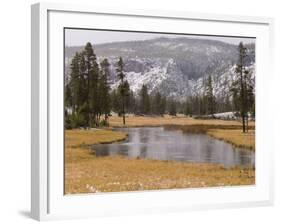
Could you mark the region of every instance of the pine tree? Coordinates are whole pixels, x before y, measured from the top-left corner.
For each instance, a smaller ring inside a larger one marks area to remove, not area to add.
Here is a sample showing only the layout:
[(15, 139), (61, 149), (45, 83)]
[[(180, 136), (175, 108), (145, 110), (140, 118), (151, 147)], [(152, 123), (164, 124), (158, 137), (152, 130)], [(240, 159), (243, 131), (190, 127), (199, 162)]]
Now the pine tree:
[(153, 114), (160, 115), (161, 113), (161, 103), (162, 97), (160, 93), (158, 92), (156, 92), (156, 93), (153, 97), (151, 109)]
[(206, 97), (207, 105), (207, 114), (209, 114), (213, 115), (215, 110), (215, 101), (213, 93), (213, 89), (212, 78), (213, 77), (209, 76), (207, 82), (206, 96), (204, 97)]
[(88, 117), (89, 127), (95, 126), (99, 126), (99, 121), (98, 116), (100, 112), (100, 106), (98, 89), (99, 75), (99, 69), (98, 65), (96, 61), (96, 56), (93, 49), (92, 45), (88, 42), (85, 47), (84, 50), (85, 61), (86, 67), (86, 72), (85, 74), (87, 82), (88, 98), (88, 109), (89, 107), (88, 113)]
[(79, 85), (80, 91), (78, 96), (79, 100), (78, 113), (80, 114), (77, 114), (76, 119), (79, 120), (80, 124), (80, 126), (86, 127), (89, 126), (89, 111), (88, 96), (88, 92), (89, 90), (87, 85), (86, 66), (85, 55), (84, 51), (83, 51), (78, 54), (79, 70)]
[(203, 111), (204, 108), (202, 107), (206, 105), (203, 104), (202, 96), (198, 93), (197, 93), (192, 97), (191, 98), (192, 110), (192, 114), (194, 114), (199, 115), (204, 114)]
[(64, 96), (65, 100), (65, 107), (67, 108), (71, 108), (72, 106), (72, 98), (71, 89), (69, 84), (68, 82), (65, 86), (65, 98)]
[(128, 112), (131, 113), (136, 113), (137, 111), (137, 104), (134, 92), (131, 89), (129, 92), (129, 96), (128, 96), (125, 104)]
[(234, 109), (238, 111), (241, 117), (242, 121), (242, 126), (243, 132), (249, 131), (248, 130), (248, 113), (254, 106), (254, 86), (251, 82), (251, 79), (250, 74), (246, 67), (245, 63), (247, 55), (246, 53), (247, 51), (246, 46), (245, 48), (242, 42), (241, 42), (238, 47), (239, 56), (235, 71), (239, 78), (235, 81), (232, 84), (231, 93), (232, 91)]
[(177, 112), (176, 102), (173, 100), (170, 101), (169, 110), (169, 114), (173, 116), (176, 116)]
[(255, 117), (255, 98), (254, 87), (254, 83), (250, 79), (250, 75), (248, 75), (247, 78), (248, 79), (247, 84), (247, 109), (250, 113), (252, 118), (254, 119)]
[(118, 113), (118, 115), (121, 115), (122, 113), (122, 103), (121, 96), (118, 90), (114, 89), (111, 93), (111, 96), (112, 108), (114, 112)]
[(120, 57), (118, 62), (117, 63), (117, 67), (116, 69), (117, 75), (120, 81), (120, 83), (118, 87), (121, 98), (122, 109), (123, 121), (123, 125), (125, 125), (125, 105), (126, 97), (128, 97), (129, 91), (129, 84), (125, 79), (124, 67), (124, 63), (122, 57)]
[(83, 92), (83, 77), (80, 72), (80, 54), (76, 53), (71, 62), (70, 69), (70, 79), (68, 85), (71, 96), (71, 104), (72, 108), (71, 111), (71, 115), (69, 118), (71, 125), (72, 129), (80, 126), (85, 126), (85, 115), (83, 110), (80, 109), (83, 107), (83, 98), (82, 100)]
[(245, 99), (246, 117), (246, 130), (248, 133), (248, 122), (249, 116), (248, 118), (248, 113), (250, 113), (253, 119), (255, 116), (255, 100), (254, 87), (254, 83), (252, 83), (251, 76), (249, 70), (245, 69), (244, 74), (245, 74), (244, 76), (245, 94)]
[(185, 102), (184, 114), (187, 116), (192, 116), (192, 104), (190, 98), (188, 97)]
[(142, 85), (142, 87), (140, 91), (140, 110), (142, 114), (149, 114), (151, 111), (151, 107), (150, 98), (148, 92), (147, 86), (146, 85)]
[(243, 69), (244, 71), (244, 61), (246, 54), (246, 50), (242, 42), (239, 45), (239, 58), (238, 63), (236, 68), (236, 72), (239, 76), (240, 93), (240, 112), (242, 119), (243, 128), (243, 132), (245, 132), (246, 126), (245, 128), (246, 110), (246, 106), (245, 87)]
[(130, 88), (130, 86), (127, 80), (124, 81), (123, 89), (124, 93), (125, 107), (126, 111), (129, 110), (130, 104), (130, 91), (131, 93)]
[(100, 70), (99, 89), (98, 93), (99, 91), (100, 101), (99, 99), (100, 105), (100, 110), (105, 116), (105, 123), (108, 124), (108, 119), (111, 108), (110, 93), (109, 95), (110, 87), (108, 81), (109, 75), (110, 77), (110, 72), (109, 67), (110, 65), (107, 59), (104, 59), (100, 64)]
[(71, 128), (70, 111), (72, 107), (72, 96), (70, 86), (67, 80), (66, 81), (65, 89), (64, 92), (65, 90), (64, 101), (64, 125), (66, 129), (70, 129)]
[(162, 115), (163, 116), (166, 112), (166, 97), (164, 96), (161, 97), (160, 106), (160, 115)]
[(70, 80), (69, 85), (68, 85), (73, 95), (72, 100), (72, 109), (73, 113), (77, 112), (77, 108), (78, 108), (80, 104), (79, 97), (80, 91), (81, 93), (80, 87), (79, 68), (79, 55), (80, 54), (76, 53), (71, 62), (70, 67)]

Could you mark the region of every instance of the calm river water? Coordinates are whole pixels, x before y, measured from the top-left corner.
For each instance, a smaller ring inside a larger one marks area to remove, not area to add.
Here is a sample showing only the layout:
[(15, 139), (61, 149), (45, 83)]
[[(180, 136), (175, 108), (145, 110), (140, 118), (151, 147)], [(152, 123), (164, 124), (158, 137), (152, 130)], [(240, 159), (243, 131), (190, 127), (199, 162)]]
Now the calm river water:
[(224, 165), (225, 167), (229, 167), (237, 165), (248, 166), (255, 166), (255, 153), (249, 150), (237, 149), (230, 144), (216, 139), (204, 134), (196, 134), (184, 133), (180, 130), (169, 130), (162, 127), (144, 127), (139, 128), (121, 128), (116, 130), (128, 132), (129, 136), (127, 140), (119, 143), (95, 145), (93, 147), (96, 152), (96, 156), (118, 155), (124, 155), (133, 158), (143, 158), (161, 160), (170, 160), (191, 162), (200, 163), (216, 163)]

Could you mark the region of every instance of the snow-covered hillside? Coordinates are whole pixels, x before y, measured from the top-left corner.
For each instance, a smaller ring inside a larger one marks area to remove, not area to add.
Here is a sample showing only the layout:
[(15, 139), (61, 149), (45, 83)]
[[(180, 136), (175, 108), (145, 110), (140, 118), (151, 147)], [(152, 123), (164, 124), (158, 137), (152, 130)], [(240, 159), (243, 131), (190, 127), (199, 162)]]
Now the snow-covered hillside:
[[(121, 55), (125, 63), (125, 73), (131, 89), (137, 94), (143, 84), (147, 85), (150, 92), (154, 92), (158, 91), (164, 95), (182, 100), (191, 95), (201, 94), (205, 87), (205, 81), (210, 74), (213, 78), (214, 94), (219, 97), (229, 92), (230, 84), (237, 78), (235, 72), (235, 64), (238, 58), (237, 46), (218, 41), (202, 39), (178, 38), (159, 38), (155, 39), (142, 41), (120, 42), (98, 45), (93, 46), (99, 62), (106, 57), (109, 61), (111, 65), (111, 76), (110, 78), (111, 88), (114, 89), (118, 86), (118, 81), (115, 70), (115, 65)], [(247, 65), (253, 80), (255, 75), (255, 45), (247, 45), (248, 49)], [(76, 51), (81, 51), (84, 47), (66, 47), (66, 56), (65, 60), (67, 69), (72, 58)], [(68, 68), (65, 72), (69, 73)]]

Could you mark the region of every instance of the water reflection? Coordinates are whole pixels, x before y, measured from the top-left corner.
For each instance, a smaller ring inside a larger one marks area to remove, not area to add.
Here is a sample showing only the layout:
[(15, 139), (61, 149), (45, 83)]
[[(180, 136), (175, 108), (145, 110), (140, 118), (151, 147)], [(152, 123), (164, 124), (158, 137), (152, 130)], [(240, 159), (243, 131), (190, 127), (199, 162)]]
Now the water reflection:
[(124, 155), (133, 158), (144, 158), (160, 160), (171, 160), (192, 162), (199, 163), (217, 163), (222, 164), (227, 167), (238, 165), (247, 165), (254, 166), (255, 162), (255, 155), (253, 151), (245, 150), (237, 150), (232, 145), (208, 136), (204, 134), (186, 134), (179, 130), (167, 130), (162, 127), (149, 128), (140, 128), (128, 128), (118, 129), (118, 131), (125, 131), (130, 135), (126, 141), (119, 143), (96, 145), (93, 146), (97, 156), (118, 155)]

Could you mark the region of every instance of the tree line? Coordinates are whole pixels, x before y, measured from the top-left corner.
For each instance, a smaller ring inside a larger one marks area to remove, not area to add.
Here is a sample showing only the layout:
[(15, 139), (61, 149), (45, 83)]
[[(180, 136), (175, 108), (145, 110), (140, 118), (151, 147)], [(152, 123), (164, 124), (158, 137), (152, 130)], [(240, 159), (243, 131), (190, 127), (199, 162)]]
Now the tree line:
[(248, 132), (248, 128), (249, 112), (254, 118), (255, 114), (255, 101), (254, 84), (251, 80), (250, 72), (245, 65), (245, 61), (247, 58), (247, 48), (243, 45), (242, 41), (238, 47), (239, 55), (238, 62), (236, 66), (236, 70), (235, 71), (238, 76), (238, 79), (232, 83), (232, 86), (231, 93), (232, 91), (234, 109), (238, 112), (242, 120), (243, 132)]
[(235, 71), (239, 78), (234, 81), (231, 86), (230, 92), (223, 94), (225, 95), (217, 98), (214, 94), (213, 84), (214, 80), (210, 74), (204, 81), (204, 90), (199, 93), (193, 93), (192, 96), (187, 96), (185, 101), (167, 97), (159, 92), (150, 92), (147, 85), (142, 85), (140, 91), (136, 93), (131, 90), (124, 71), (124, 62), (121, 56), (114, 65), (115, 70), (118, 78), (118, 88), (111, 90), (109, 80), (111, 74), (110, 63), (106, 57), (99, 64), (91, 43), (87, 43), (83, 50), (76, 53), (71, 62), (70, 67), (70, 75), (66, 78), (65, 93), (65, 124), (66, 128), (107, 126), (109, 122), (109, 117), (113, 111), (123, 118), (123, 124), (126, 123), (125, 113), (129, 113), (137, 115), (154, 115), (161, 116), (168, 114), (175, 116), (179, 113), (191, 116), (213, 115), (215, 113), (234, 111), (241, 117), (243, 126), (243, 131), (246, 132), (248, 128), (249, 112), (253, 117), (255, 113), (255, 103), (254, 84), (252, 83), (250, 73), (245, 64), (247, 53), (246, 47), (241, 42), (238, 47), (239, 55)]
[(85, 47), (81, 52), (77, 52), (73, 58), (70, 65), (70, 75), (66, 81), (65, 90), (65, 128), (90, 127), (99, 126), (101, 123), (101, 116), (104, 115), (103, 123), (106, 124), (108, 121), (108, 117), (111, 110), (110, 90), (110, 86), (108, 82), (108, 78), (110, 74), (109, 67), (110, 65), (107, 59), (102, 60), (100, 64), (98, 64), (97, 59), (92, 46), (91, 43), (87, 43)]

